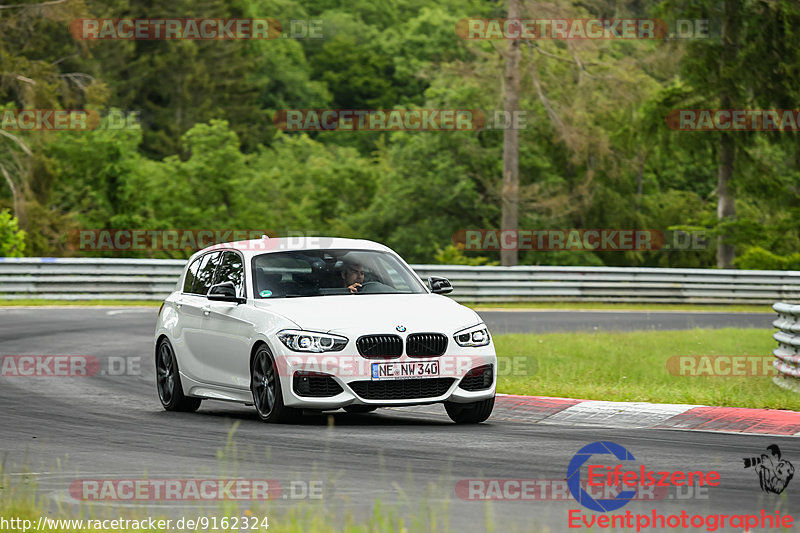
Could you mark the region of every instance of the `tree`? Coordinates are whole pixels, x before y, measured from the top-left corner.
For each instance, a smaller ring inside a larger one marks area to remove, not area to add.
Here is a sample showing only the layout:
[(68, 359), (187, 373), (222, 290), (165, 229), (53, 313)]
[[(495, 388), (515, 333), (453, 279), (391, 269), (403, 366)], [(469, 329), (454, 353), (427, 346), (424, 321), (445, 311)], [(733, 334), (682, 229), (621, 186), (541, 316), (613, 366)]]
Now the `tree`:
[[(800, 92), (792, 80), (798, 73), (800, 38), (797, 26), (800, 21), (800, 5), (794, 2), (779, 2), (730, 0), (698, 0), (687, 5), (680, 1), (673, 0), (664, 5), (665, 12), (675, 17), (720, 20), (719, 38), (695, 39), (689, 43), (681, 61), (681, 75), (692, 89), (689, 98), (705, 107), (728, 109), (744, 109), (754, 106), (792, 108)], [(748, 177), (739, 171), (736, 161), (750, 149), (756, 135), (765, 135), (775, 142), (783, 142), (779, 138), (763, 133), (716, 133), (717, 140), (717, 212), (719, 239), (717, 250), (717, 267), (732, 268), (735, 256), (734, 243), (737, 239), (736, 206), (736, 194)]]

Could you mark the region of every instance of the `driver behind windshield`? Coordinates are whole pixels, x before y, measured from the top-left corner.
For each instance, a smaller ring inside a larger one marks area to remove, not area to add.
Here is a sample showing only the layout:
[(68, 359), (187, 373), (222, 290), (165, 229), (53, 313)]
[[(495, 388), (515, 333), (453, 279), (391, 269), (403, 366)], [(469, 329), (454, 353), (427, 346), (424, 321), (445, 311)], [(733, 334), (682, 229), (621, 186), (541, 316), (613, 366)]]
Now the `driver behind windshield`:
[(350, 262), (345, 262), (344, 267), (341, 274), (345, 287), (349, 289), (351, 293), (357, 293), (361, 288), (364, 281), (364, 270), (362, 264), (354, 261)]

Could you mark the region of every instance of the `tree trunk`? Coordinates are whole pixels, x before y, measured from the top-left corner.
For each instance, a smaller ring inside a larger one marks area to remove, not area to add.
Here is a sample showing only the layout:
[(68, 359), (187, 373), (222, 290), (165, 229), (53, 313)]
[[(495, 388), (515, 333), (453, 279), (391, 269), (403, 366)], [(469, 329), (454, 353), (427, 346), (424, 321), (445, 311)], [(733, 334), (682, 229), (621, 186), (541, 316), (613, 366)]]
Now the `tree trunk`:
[[(718, 201), (717, 214), (719, 222), (735, 218), (735, 203), (734, 195), (730, 187), (733, 176), (735, 155), (735, 140), (729, 133), (721, 133), (718, 150), (718, 174), (717, 193)], [(724, 0), (721, 33), (722, 52), (720, 56), (720, 67), (721, 79), (731, 79), (728, 70), (732, 68), (736, 55), (737, 34), (736, 27), (738, 13), (736, 0)], [(726, 236), (720, 235), (717, 246), (717, 268), (732, 268), (735, 255), (734, 245), (727, 241)], [(732, 80), (731, 84), (725, 85), (720, 95), (720, 109), (730, 109), (734, 105), (732, 92), (736, 89)]]
[[(518, 131), (513, 127), (515, 114), (519, 109), (519, 101), (521, 44), (520, 40), (509, 40), (508, 55), (506, 61), (504, 109), (506, 117), (511, 119), (506, 124), (503, 141), (503, 173), (501, 197), (502, 201), (502, 213), (501, 230), (516, 230), (518, 225), (519, 179), (519, 171), (518, 158), (519, 152)], [(506, 266), (515, 266), (518, 261), (518, 253), (516, 249), (512, 250), (501, 249), (501, 265)], [(509, 0), (508, 9), (508, 19), (520, 19), (520, 0)]]
[[(735, 144), (731, 134), (723, 133), (719, 143), (719, 165), (717, 190), (718, 200), (717, 215), (720, 222), (735, 217), (734, 195), (728, 187), (732, 177), (734, 168)], [(734, 259), (734, 246), (726, 241), (725, 236), (720, 236), (717, 247), (717, 268), (732, 268)], [(728, 109), (724, 105), (722, 109)]]

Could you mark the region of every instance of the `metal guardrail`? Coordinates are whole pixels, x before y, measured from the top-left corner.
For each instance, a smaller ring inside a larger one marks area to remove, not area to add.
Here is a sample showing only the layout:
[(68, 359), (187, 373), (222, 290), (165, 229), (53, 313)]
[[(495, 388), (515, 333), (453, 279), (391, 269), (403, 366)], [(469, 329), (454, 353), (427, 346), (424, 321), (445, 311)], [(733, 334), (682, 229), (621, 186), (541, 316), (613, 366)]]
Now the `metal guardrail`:
[(617, 267), (555, 267), (549, 266), (481, 267), (434, 265), (415, 265), (414, 269), (424, 279), (432, 274), (450, 279), (455, 289), (452, 294), (457, 300), (473, 302), (605, 302), (634, 303), (760, 304), (768, 305), (779, 300), (800, 303), (800, 271), (757, 271), (735, 270), (645, 268)]
[(76, 258), (0, 258), (0, 299), (94, 300), (99, 299), (128, 300), (157, 300), (165, 298), (175, 287), (186, 261), (181, 260), (124, 259)]
[[(463, 302), (587, 302), (741, 304), (770, 304), (781, 301), (800, 304), (800, 272), (606, 267), (558, 267), (544, 266), (486, 267), (435, 265), (411, 265), (423, 280), (432, 275), (450, 278), (455, 288), (451, 297)], [(184, 260), (77, 258), (0, 258), (0, 299), (29, 299), (76, 300), (99, 299), (134, 300), (160, 300), (173, 290), (185, 264)]]
[(775, 303), (772, 308), (778, 313), (778, 317), (772, 324), (780, 330), (772, 336), (778, 343), (778, 347), (772, 352), (776, 359), (773, 364), (779, 374), (772, 379), (776, 384), (784, 388), (800, 392), (800, 305), (793, 305), (786, 303)]

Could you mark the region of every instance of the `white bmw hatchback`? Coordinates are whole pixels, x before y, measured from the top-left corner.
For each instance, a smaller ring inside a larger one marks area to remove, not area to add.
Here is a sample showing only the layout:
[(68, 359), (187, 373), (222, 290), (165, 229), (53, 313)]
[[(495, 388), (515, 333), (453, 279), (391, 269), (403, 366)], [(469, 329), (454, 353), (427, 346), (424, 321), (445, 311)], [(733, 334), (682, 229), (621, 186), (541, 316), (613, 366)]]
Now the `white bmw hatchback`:
[(155, 358), (157, 389), (163, 407), (170, 411), (195, 411), (204, 399), (225, 400), (254, 405), (262, 421), (285, 422), (301, 414), (342, 408), (351, 412), (369, 412), (381, 407), (443, 403), (450, 418), (457, 423), (478, 423), (487, 420), (494, 406), (497, 363), (492, 337), (477, 313), (442, 295), (453, 290), (446, 278), (428, 278), (428, 287), (393, 250), (372, 241), (332, 238), (262, 239), (219, 244), (192, 255), (173, 293), (161, 304), (155, 332)]

